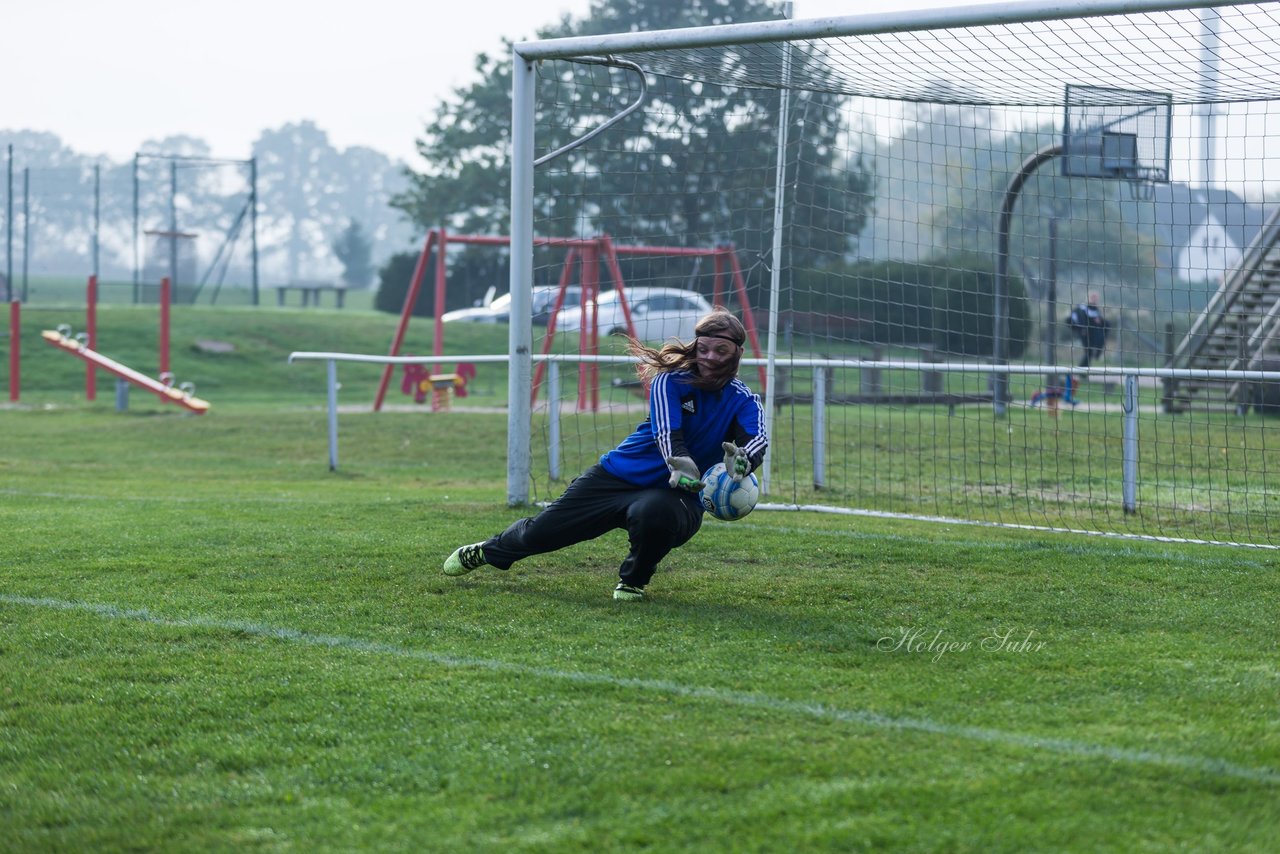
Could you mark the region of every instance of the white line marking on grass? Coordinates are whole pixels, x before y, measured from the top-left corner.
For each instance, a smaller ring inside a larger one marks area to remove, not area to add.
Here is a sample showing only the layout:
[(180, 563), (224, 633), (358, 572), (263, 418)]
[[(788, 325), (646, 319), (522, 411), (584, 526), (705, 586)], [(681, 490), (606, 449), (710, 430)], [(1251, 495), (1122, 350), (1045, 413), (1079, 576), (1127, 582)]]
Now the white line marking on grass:
[(1119, 539), (1182, 544), (1228, 546), (1253, 549), (1280, 550), (1280, 545), (1142, 534), (999, 522), (965, 519), (924, 514), (916, 514), (810, 504), (786, 504), (766, 503), (756, 505), (756, 510), (790, 512), (813, 512), (847, 516), (927, 522), (951, 525), (999, 528), (1047, 533), (1082, 535)]
[(167, 618), (143, 609), (125, 609), (112, 605), (0, 594), (0, 604), (89, 613), (111, 619), (130, 620), (154, 625), (179, 628), (199, 628), (235, 632), (310, 646), (384, 655), (427, 662), (451, 668), (484, 670), (586, 685), (598, 685), (703, 700), (745, 708), (760, 709), (864, 726), (874, 729), (916, 732), (1070, 756), (1173, 768), (1267, 784), (1280, 784), (1280, 770), (1239, 765), (1222, 759), (1127, 748), (978, 727), (946, 724), (923, 718), (891, 716), (865, 710), (847, 709), (757, 694), (658, 680), (562, 670), (490, 659), (456, 656), (348, 637), (312, 633), (251, 622), (203, 617)]
[(1200, 567), (1219, 566), (1244, 567), (1270, 570), (1273, 565), (1265, 561), (1244, 559), (1239, 551), (1225, 551), (1218, 545), (1213, 546), (1218, 554), (1193, 554), (1156, 549), (1154, 541), (1145, 547), (1132, 544), (1110, 544), (1110, 549), (1095, 543), (1068, 543), (1040, 538), (1019, 540), (978, 540), (955, 538), (948, 531), (946, 536), (934, 537), (861, 531), (856, 529), (780, 526), (742, 521), (728, 522), (711, 521), (709, 516), (704, 525), (733, 525), (733, 530), (754, 530), (803, 536), (828, 536), (833, 538), (916, 544), (938, 544), (957, 547), (973, 547), (988, 551), (1012, 551), (1025, 552), (1052, 547), (1057, 552), (1085, 553), (1086, 548), (1091, 555), (1167, 560)]

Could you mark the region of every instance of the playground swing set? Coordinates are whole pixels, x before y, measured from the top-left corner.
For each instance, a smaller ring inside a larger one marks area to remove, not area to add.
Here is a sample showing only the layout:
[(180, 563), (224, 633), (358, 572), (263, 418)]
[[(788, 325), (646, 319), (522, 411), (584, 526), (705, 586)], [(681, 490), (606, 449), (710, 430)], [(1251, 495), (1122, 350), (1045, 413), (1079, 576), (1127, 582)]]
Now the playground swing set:
[[(127, 409), (127, 390), (130, 385), (144, 389), (166, 402), (172, 403), (197, 414), (203, 414), (211, 408), (209, 402), (194, 396), (194, 383), (186, 382), (176, 385), (170, 367), (170, 320), (171, 290), (169, 277), (160, 282), (159, 377), (153, 378), (98, 352), (96, 312), (98, 284), (96, 276), (89, 276), (86, 293), (86, 332), (74, 333), (69, 325), (61, 324), (57, 329), (41, 331), (42, 338), (47, 343), (86, 362), (85, 398), (90, 402), (96, 399), (96, 372), (99, 368), (117, 377), (116, 409)], [(20, 329), (20, 303), (14, 300), (11, 304), (10, 321), (10, 400), (15, 402), (19, 399), (20, 377), (19, 333)]]
[[(588, 238), (534, 237), (534, 246), (565, 248), (566, 254), (542, 346), (542, 355), (549, 354), (554, 344), (556, 317), (564, 305), (567, 288), (576, 281), (581, 289), (582, 323), (579, 330), (578, 352), (580, 356), (599, 356), (599, 333), (595, 309), (600, 293), (602, 265), (616, 290), (628, 333), (634, 337), (636, 328), (626, 294), (626, 287), (618, 259), (623, 256), (711, 258), (713, 262), (713, 305), (723, 304), (726, 276), (731, 277), (731, 288), (739, 303), (754, 356), (761, 356), (759, 339), (747, 295), (743, 273), (732, 245), (693, 247), (617, 245), (607, 235)], [(432, 354), (443, 362), (445, 297), (447, 292), (447, 249), (450, 243), (510, 247), (509, 236), (449, 235), (443, 227), (429, 230), (413, 273), (388, 355), (398, 357), (434, 251), (434, 330)], [(474, 367), (464, 363), (453, 374), (437, 373), (438, 366), (406, 365), (402, 389), (420, 403), (426, 401), (425, 389), (432, 388), (432, 411), (448, 409), (448, 393), (465, 396), (465, 380), (474, 377)], [(583, 362), (579, 369), (577, 409), (581, 411), (599, 411), (599, 370), (596, 361)], [(394, 369), (392, 364), (384, 366), (372, 410), (381, 411)], [(540, 360), (533, 371), (532, 398), (536, 404), (546, 363)], [(759, 367), (761, 387), (765, 384), (765, 369)]]

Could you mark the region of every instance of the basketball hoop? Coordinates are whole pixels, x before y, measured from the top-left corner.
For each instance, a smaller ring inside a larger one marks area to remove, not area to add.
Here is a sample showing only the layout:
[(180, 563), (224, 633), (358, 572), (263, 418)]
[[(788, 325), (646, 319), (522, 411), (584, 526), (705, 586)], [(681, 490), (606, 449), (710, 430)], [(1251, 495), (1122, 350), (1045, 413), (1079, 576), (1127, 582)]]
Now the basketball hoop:
[(1135, 200), (1149, 201), (1154, 195), (1154, 183), (1169, 183), (1172, 122), (1172, 96), (1168, 93), (1089, 86), (1066, 85), (1062, 155), (1062, 172), (1065, 176), (1122, 180), (1130, 184), (1130, 196)]

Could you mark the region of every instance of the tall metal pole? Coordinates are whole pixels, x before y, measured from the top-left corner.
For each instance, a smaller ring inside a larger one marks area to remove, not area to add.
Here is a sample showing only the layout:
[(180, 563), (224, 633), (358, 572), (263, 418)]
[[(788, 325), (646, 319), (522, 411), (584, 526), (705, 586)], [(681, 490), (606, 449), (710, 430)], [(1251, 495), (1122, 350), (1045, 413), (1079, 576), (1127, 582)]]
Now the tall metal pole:
[(509, 337), (507, 501), (511, 506), (528, 504), (531, 472), (531, 444), (532, 330), (531, 297), (533, 266), (533, 225), (535, 84), (534, 64), (512, 48), (512, 163), (509, 291), (511, 295)]
[(258, 212), (257, 195), (257, 166), (256, 156), (249, 159), (250, 175), (250, 211), (251, 233), (251, 277), (252, 305), (259, 306), (259, 255), (257, 217)]
[[(771, 251), (770, 292), (766, 358), (765, 416), (767, 429), (771, 435), (776, 393), (777, 326), (780, 308), (780, 296), (784, 246), (783, 238), (789, 115), (789, 101), (792, 54), (791, 43), (783, 43), (781, 86), (779, 90), (779, 103), (775, 176), (775, 197), (773, 215), (773, 230)], [(766, 455), (760, 470), (761, 493), (768, 494), (770, 485), (770, 456)], [(793, 5), (788, 0), (784, 3), (783, 16), (790, 19)]]
[(7, 207), (6, 218), (6, 283), (11, 295), (14, 291), (13, 286), (13, 265), (12, 261), (13, 251), (13, 144), (8, 144), (7, 149), (7, 180), (6, 203)]
[(133, 191), (133, 232), (132, 236), (133, 244), (133, 303), (137, 304), (140, 300), (140, 270), (139, 247), (140, 236), (139, 232), (140, 216), (139, 171), (139, 155), (135, 154), (133, 161), (132, 175)]
[(22, 292), (22, 301), (27, 302), (29, 297), (28, 290), (29, 257), (30, 253), (30, 218), (29, 189), (30, 167), (23, 167), (23, 220), (24, 224), (23, 233)]
[(92, 248), (92, 274), (96, 279), (100, 274), (99, 264), (100, 260), (100, 164), (94, 164), (94, 194)]
[(169, 208), (170, 217), (169, 226), (170, 230), (169, 265), (169, 280), (172, 287), (176, 289), (178, 285), (177, 266), (177, 213), (176, 206), (177, 184), (177, 160), (170, 159), (170, 185)]
[(9, 355), (9, 401), (14, 402), (19, 401), (20, 389), (20, 350), (21, 342), (20, 327), (21, 303), (15, 299), (10, 299), (9, 304), (9, 332), (10, 336)]
[(1214, 9), (1202, 9), (1200, 13), (1201, 32), (1201, 48), (1200, 71), (1203, 91), (1207, 94), (1205, 100), (1199, 107), (1201, 142), (1201, 179), (1205, 189), (1211, 188), (1216, 178), (1216, 109), (1219, 74), (1219, 61), (1220, 45), (1218, 12)]

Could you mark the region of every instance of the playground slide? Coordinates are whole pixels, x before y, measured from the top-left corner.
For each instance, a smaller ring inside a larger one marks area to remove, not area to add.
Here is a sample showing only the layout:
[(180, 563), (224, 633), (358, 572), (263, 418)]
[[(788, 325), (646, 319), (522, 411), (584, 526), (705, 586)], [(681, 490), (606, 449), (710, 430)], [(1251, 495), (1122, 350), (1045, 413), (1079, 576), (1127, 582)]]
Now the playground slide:
[(41, 335), (49, 344), (71, 353), (131, 383), (155, 394), (164, 400), (175, 403), (198, 414), (202, 414), (209, 410), (210, 404), (179, 389), (160, 382), (98, 353), (76, 340), (54, 330), (44, 330)]

